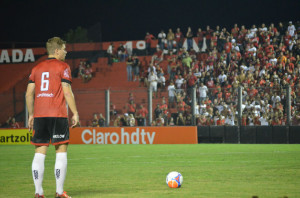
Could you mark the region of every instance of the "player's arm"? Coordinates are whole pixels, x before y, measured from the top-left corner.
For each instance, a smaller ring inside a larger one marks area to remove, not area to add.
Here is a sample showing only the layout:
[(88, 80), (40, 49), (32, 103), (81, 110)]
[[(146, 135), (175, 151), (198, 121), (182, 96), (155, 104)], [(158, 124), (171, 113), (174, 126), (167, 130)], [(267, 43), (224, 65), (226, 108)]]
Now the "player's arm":
[(35, 87), (35, 83), (29, 83), (27, 87), (26, 96), (26, 103), (29, 115), (28, 124), (29, 130), (30, 132), (33, 128), (33, 123), (34, 117), (33, 119), (34, 107), (34, 101)]
[(71, 110), (73, 114), (72, 121), (72, 128), (78, 126), (79, 124), (79, 117), (76, 105), (74, 96), (72, 90), (72, 89), (70, 84), (66, 82), (62, 82), (62, 87), (64, 94), (65, 100), (66, 98), (67, 103)]

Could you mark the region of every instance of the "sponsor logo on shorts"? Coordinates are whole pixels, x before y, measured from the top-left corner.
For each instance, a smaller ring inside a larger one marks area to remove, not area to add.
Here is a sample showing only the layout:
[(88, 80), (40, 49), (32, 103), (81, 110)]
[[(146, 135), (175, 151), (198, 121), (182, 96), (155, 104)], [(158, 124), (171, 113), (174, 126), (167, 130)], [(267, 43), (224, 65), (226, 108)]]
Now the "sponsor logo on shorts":
[(42, 94), (38, 94), (37, 97), (54, 97), (54, 94), (52, 93), (40, 93)]
[(66, 136), (64, 135), (53, 135), (53, 138), (64, 138)]

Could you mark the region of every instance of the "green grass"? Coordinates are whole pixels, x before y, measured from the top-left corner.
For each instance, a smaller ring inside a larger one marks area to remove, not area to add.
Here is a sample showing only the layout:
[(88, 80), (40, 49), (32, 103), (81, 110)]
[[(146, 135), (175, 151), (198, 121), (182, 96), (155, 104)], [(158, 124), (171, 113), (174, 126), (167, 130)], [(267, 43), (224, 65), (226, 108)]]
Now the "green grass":
[[(273, 198), (286, 196), (291, 197), (300, 197), (300, 145), (257, 145), (202, 144), (198, 145), (70, 145), (68, 153), (68, 171), (64, 189), (74, 198), (111, 197), (205, 197), (226, 198), (230, 197), (243, 198), (249, 198), (256, 195), (262, 198), (268, 197)], [(23, 146), (0, 146), (0, 197), (34, 197), (34, 187), (31, 172), (31, 165), (34, 150), (33, 146)], [(55, 189), (54, 166), (55, 156), (54, 147), (50, 146), (45, 164), (44, 189), (46, 197), (54, 197)], [(172, 171), (178, 171), (183, 175), (184, 181), (181, 189), (169, 189), (165, 182), (166, 175)]]

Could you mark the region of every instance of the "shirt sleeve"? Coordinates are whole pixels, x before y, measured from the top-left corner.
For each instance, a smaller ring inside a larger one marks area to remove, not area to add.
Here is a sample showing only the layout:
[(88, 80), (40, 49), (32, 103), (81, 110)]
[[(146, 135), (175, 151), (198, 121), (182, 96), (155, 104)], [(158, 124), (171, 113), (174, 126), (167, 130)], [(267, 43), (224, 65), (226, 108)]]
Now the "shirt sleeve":
[(63, 69), (63, 70), (61, 74), (61, 82), (65, 82), (71, 84), (72, 82), (71, 71), (69, 65), (66, 64), (64, 68)]
[(34, 75), (34, 71), (33, 69), (29, 77), (28, 84), (31, 83), (35, 83)]

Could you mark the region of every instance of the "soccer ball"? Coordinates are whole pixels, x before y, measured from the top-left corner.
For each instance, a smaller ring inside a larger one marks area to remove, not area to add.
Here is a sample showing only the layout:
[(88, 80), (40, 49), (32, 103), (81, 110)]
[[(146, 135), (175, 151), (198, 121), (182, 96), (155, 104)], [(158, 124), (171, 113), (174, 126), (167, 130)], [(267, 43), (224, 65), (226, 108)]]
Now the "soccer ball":
[(166, 180), (166, 184), (171, 188), (180, 188), (183, 182), (183, 178), (181, 174), (178, 172), (174, 171), (172, 172), (171, 172), (167, 175)]

